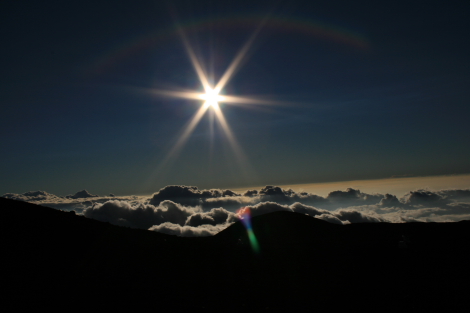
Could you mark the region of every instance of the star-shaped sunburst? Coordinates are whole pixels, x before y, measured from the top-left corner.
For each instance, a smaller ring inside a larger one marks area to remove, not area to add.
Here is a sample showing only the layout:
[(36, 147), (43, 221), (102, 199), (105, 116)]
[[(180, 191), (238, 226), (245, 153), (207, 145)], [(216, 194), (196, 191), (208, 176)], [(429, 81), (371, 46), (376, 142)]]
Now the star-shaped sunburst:
[(203, 104), (204, 106), (211, 107), (214, 109), (218, 109), (218, 102), (224, 101), (225, 98), (219, 94), (217, 90), (210, 88), (209, 88), (205, 91), (206, 92), (199, 97), (204, 100), (206, 101)]
[(201, 106), (192, 118), (173, 147), (169, 152), (161, 164), (160, 168), (176, 155), (184, 145), (195, 128), (203, 117), (207, 110), (212, 109), (226, 136), (235, 154), (237, 160), (243, 169), (247, 170), (247, 161), (241, 148), (231, 130), (219, 106), (219, 103), (248, 104), (269, 104), (273, 103), (272, 101), (229, 95), (221, 95), (222, 90), (233, 76), (246, 54), (260, 30), (264, 22), (263, 22), (242, 47), (220, 79), (214, 86), (209, 83), (208, 77), (200, 62), (196, 56), (183, 31), (179, 31), (187, 53), (203, 88), (204, 92), (200, 93), (193, 91), (175, 91), (152, 89), (151, 92), (156, 95), (197, 100), (203, 101)]

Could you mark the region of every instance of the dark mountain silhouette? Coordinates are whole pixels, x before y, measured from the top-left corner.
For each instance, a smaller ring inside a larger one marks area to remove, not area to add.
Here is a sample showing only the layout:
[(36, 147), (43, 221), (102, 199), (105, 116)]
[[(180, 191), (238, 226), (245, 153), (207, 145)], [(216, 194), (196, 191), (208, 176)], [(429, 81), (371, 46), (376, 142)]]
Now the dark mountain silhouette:
[(73, 195), (67, 195), (66, 198), (76, 199), (83, 198), (98, 197), (98, 195), (95, 195), (91, 194), (86, 190), (82, 190), (77, 192)]
[(429, 310), (456, 311), (466, 303), (469, 253), (469, 222), (447, 223), (414, 223), (400, 224), (378, 223), (336, 225), (301, 214), (288, 212), (276, 212), (252, 218), (252, 226), (260, 247), (259, 253), (254, 253), (244, 227), (239, 221), (213, 237), (182, 238), (154, 232), (116, 226), (57, 210), (14, 200), (0, 198), (3, 266), (2, 283), (4, 292), (2, 306), (8, 311), (42, 310), (107, 310), (132, 311), (155, 310), (184, 311), (200, 309), (215, 311), (316, 311), (345, 310), (349, 312), (418, 311)]

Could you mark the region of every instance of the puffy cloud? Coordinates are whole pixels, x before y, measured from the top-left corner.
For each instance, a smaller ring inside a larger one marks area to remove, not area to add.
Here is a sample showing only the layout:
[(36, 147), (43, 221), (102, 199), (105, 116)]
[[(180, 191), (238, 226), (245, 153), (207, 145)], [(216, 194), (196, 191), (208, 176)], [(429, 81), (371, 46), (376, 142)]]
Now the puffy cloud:
[(227, 223), (215, 225), (209, 225), (207, 224), (196, 227), (186, 225), (182, 226), (178, 224), (174, 224), (169, 222), (166, 222), (161, 224), (150, 227), (149, 230), (154, 231), (165, 233), (167, 234), (180, 236), (184, 237), (207, 236), (211, 236), (216, 234), (231, 225), (230, 223)]
[(402, 204), (395, 195), (388, 194), (384, 194), (386, 195), (380, 200), (379, 205), (383, 206), (384, 207), (397, 207), (402, 206)]
[(344, 207), (346, 206), (350, 206), (364, 204), (376, 204), (380, 202), (384, 197), (383, 195), (379, 194), (374, 195), (363, 193), (358, 190), (348, 187), (346, 191), (333, 191), (328, 194), (327, 199), (330, 204), (339, 204)]
[(238, 213), (239, 216), (242, 216), (244, 214), (245, 210), (249, 208), (251, 212), (252, 217), (278, 211), (291, 211), (292, 213), (292, 209), (288, 206), (273, 202), (263, 202), (253, 206), (248, 206), (241, 209)]
[(461, 190), (457, 190), (453, 189), (455, 190), (441, 190), (437, 192), (438, 194), (444, 198), (455, 201), (465, 201), (470, 202), (470, 189)]
[(328, 203), (326, 199), (320, 196), (309, 193), (303, 192), (297, 193), (291, 189), (286, 190), (279, 187), (273, 186), (266, 186), (259, 191), (260, 201), (267, 202), (275, 202), (283, 204), (291, 204), (297, 202), (301, 202), (306, 204), (319, 206)]
[(20, 194), (8, 193), (1, 196), (4, 198), (28, 202), (47, 201), (58, 201), (61, 197), (48, 193), (44, 191), (31, 191)]
[(389, 222), (389, 220), (378, 216), (374, 216), (369, 213), (369, 214), (355, 210), (351, 209), (340, 209), (332, 213), (339, 219), (343, 221), (347, 221), (351, 223), (361, 223), (382, 222)]
[(283, 190), (282, 188), (275, 186), (264, 186), (259, 192), (260, 195), (263, 196), (275, 196), (286, 197), (291, 195), (294, 193), (291, 189), (287, 190)]
[(249, 206), (240, 210), (239, 214), (240, 218), (244, 213), (245, 210), (249, 208), (252, 216), (256, 216), (277, 211), (289, 211), (304, 214), (334, 223), (340, 224), (359, 223), (382, 222), (389, 222), (389, 220), (385, 218), (379, 217), (376, 213), (371, 211), (367, 212), (363, 212), (351, 209), (339, 209), (334, 211), (330, 211), (313, 207), (300, 203), (295, 203), (289, 206), (271, 202), (264, 202), (253, 206)]
[(360, 197), (360, 191), (348, 187), (346, 191), (334, 191), (329, 193), (327, 197), (330, 201), (353, 200), (358, 200)]
[[(133, 196), (129, 197), (92, 197), (75, 199), (56, 196), (43, 191), (29, 192), (22, 194), (6, 194), (2, 197), (30, 202), (64, 210), (73, 210), (86, 216), (119, 225), (148, 229), (185, 236), (201, 236), (214, 234), (237, 220), (236, 212), (245, 207), (249, 207), (253, 216), (279, 211), (297, 212), (330, 222), (340, 224), (374, 222), (390, 222), (399, 223), (415, 221), (427, 222), (431, 221), (440, 222), (470, 219), (470, 189), (458, 190), (441, 190), (437, 191), (421, 190), (411, 191), (401, 198), (391, 194), (368, 194), (352, 188), (330, 192), (326, 198), (311, 193), (299, 192), (274, 186), (266, 186), (259, 190), (249, 190), (241, 194), (228, 190), (220, 189), (200, 190), (196, 187), (186, 186), (167, 186), (156, 193), (150, 198)], [(89, 194), (85, 191), (77, 196)]]
[(212, 225), (221, 224), (226, 222), (231, 223), (235, 222), (238, 220), (235, 214), (226, 210), (222, 208), (216, 208), (209, 211), (211, 212), (196, 213), (190, 216), (186, 221), (186, 225), (196, 227), (201, 225), (208, 224)]
[(188, 217), (199, 211), (197, 208), (188, 208), (168, 200), (163, 201), (158, 207), (148, 204), (141, 203), (134, 206), (127, 201), (111, 200), (101, 204), (96, 204), (84, 210), (83, 216), (118, 225), (147, 229), (152, 226), (166, 222), (170, 222), (175, 224), (184, 225)]
[[(1, 197), (28, 202), (53, 208), (66, 211), (70, 211), (73, 210), (80, 213), (86, 208), (92, 204), (91, 199), (87, 198), (79, 198), (63, 197), (59, 196), (43, 191), (32, 191), (21, 194), (15, 194), (11, 193), (5, 194)], [(95, 202), (104, 202), (110, 199), (106, 198), (93, 198), (92, 200)]]
[(290, 206), (290, 207), (293, 211), (293, 212), (306, 214), (311, 216), (315, 216), (323, 214), (330, 214), (330, 211), (303, 204), (299, 202), (297, 202)]
[[(336, 191), (330, 192), (326, 198), (311, 193), (303, 192), (296, 192), (291, 189), (283, 189), (280, 187), (267, 185), (258, 191), (254, 190), (249, 190), (242, 194), (245, 199), (242, 204), (255, 204), (261, 202), (273, 202), (285, 205), (290, 205), (298, 202), (320, 208), (332, 210), (342, 207), (347, 207), (355, 205), (376, 204), (380, 202), (384, 197), (382, 194), (367, 194), (351, 188), (349, 188), (345, 191)], [(217, 204), (221, 206), (235, 204), (241, 197), (231, 197), (230, 204), (228, 199), (218, 199)], [(201, 204), (204, 206), (208, 206), (214, 200), (208, 199)]]
[(425, 221), (428, 222), (457, 222), (465, 220), (470, 220), (470, 214), (466, 214), (458, 215), (452, 214), (448, 215), (442, 214), (444, 215), (436, 215), (431, 217), (427, 217)]
[[(466, 199), (470, 194), (470, 190), (444, 190), (438, 191), (420, 190), (412, 191), (400, 199), (391, 194), (380, 195), (363, 193), (358, 189), (349, 188), (344, 191), (338, 190), (330, 192), (326, 198), (309, 193), (302, 192), (298, 193), (290, 189), (286, 190), (275, 186), (267, 186), (258, 191), (254, 190), (249, 190), (241, 195), (227, 190), (218, 189), (200, 190), (196, 187), (184, 186), (167, 186), (152, 196), (148, 204), (133, 205), (126, 208), (126, 215), (120, 207), (111, 217), (103, 212), (96, 214), (97, 218), (121, 225), (143, 228), (151, 228), (158, 231), (172, 232), (182, 235), (206, 235), (218, 229), (219, 225), (227, 225), (236, 221), (238, 217), (234, 212), (244, 207), (249, 207), (253, 216), (279, 211), (287, 211), (305, 214), (336, 224), (384, 222), (398, 223), (420, 221), (456, 221), (464, 219), (470, 214), (470, 203), (456, 200)], [(92, 210), (96, 210), (102, 207), (98, 204)], [(93, 215), (87, 209), (85, 216)]]
[(318, 219), (319, 219), (332, 223), (342, 225), (346, 224), (350, 224), (350, 222), (348, 221), (342, 221), (338, 218), (336, 216), (329, 214), (324, 214), (326, 213), (322, 214), (314, 217)]
[(153, 195), (149, 203), (153, 205), (158, 205), (161, 201), (168, 200), (187, 206), (200, 206), (204, 209), (210, 209), (220, 207), (233, 211), (247, 205), (254, 205), (261, 202), (273, 202), (285, 205), (290, 205), (297, 202), (321, 208), (330, 210), (342, 207), (343, 208), (355, 205), (368, 204), (378, 204), (384, 196), (379, 194), (374, 195), (363, 193), (358, 190), (350, 188), (345, 191), (333, 191), (325, 198), (311, 193), (303, 192), (296, 192), (291, 189), (283, 189), (280, 187), (268, 185), (258, 190), (248, 190), (241, 195), (229, 190), (216, 189), (204, 190), (200, 190), (196, 187), (190, 186), (175, 186), (166, 186)]
[(161, 189), (151, 197), (150, 204), (155, 205), (159, 205), (162, 201), (166, 200), (170, 200), (174, 202), (189, 206), (194, 206), (201, 205), (205, 199), (225, 197), (240, 196), (232, 191), (228, 190), (215, 189), (205, 190), (200, 190), (196, 187), (192, 186), (186, 186), (170, 185), (172, 186), (167, 186)]
[(439, 216), (445, 215), (445, 209), (435, 208), (423, 208), (410, 210), (401, 208), (387, 208), (387, 210), (382, 212), (379, 216), (388, 220), (394, 223), (413, 222), (437, 222), (442, 220)]
[(451, 222), (463, 220), (467, 220), (470, 215), (470, 203), (458, 202), (444, 203), (440, 201), (435, 203), (431, 202), (424, 206), (421, 202), (417, 205), (412, 205), (401, 203), (397, 206), (386, 207), (379, 205), (370, 205), (351, 207), (347, 208), (362, 212), (372, 216), (380, 217), (394, 223), (409, 222)]
[(244, 206), (259, 203), (260, 201), (259, 197), (237, 196), (228, 196), (224, 197), (210, 198), (204, 200), (201, 204), (202, 208), (207, 210), (208, 209), (222, 207), (226, 209), (231, 211), (235, 211)]
[(403, 202), (406, 204), (415, 206), (416, 205), (425, 205), (429, 206), (429, 205), (433, 206), (445, 204), (449, 203), (449, 200), (438, 194), (438, 193), (426, 190), (418, 190), (416, 191), (412, 191), (403, 197)]
[(446, 206), (447, 210), (448, 213), (461, 214), (469, 214), (470, 212), (470, 203), (454, 202), (452, 203), (450, 203)]
[(201, 193), (197, 187), (187, 186), (166, 186), (153, 195), (149, 202), (150, 204), (155, 205), (159, 205), (163, 201), (168, 200), (185, 205), (199, 205), (200, 203)]
[(215, 234), (238, 220), (235, 214), (222, 208), (213, 209), (208, 212), (203, 212), (201, 208), (197, 207), (186, 207), (168, 200), (164, 200), (157, 206), (141, 203), (133, 204), (126, 201), (110, 200), (102, 204), (95, 204), (82, 212), (85, 217), (92, 218), (117, 225), (145, 229), (183, 236), (207, 236)]
[(247, 192), (246, 190), (244, 194), (243, 192), (243, 196), (250, 197), (256, 196), (258, 195), (258, 191), (256, 190), (247, 190)]

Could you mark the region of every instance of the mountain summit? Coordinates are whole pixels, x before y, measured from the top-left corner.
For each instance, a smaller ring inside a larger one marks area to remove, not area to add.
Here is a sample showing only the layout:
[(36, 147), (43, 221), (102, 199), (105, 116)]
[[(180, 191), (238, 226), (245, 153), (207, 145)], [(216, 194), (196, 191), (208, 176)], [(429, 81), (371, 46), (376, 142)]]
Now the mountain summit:
[(289, 212), (276, 212), (251, 218), (251, 230), (259, 246), (259, 251), (253, 251), (249, 229), (238, 221), (215, 236), (183, 238), (145, 230), (125, 228), (90, 219), (70, 213), (10, 199), (0, 198), (0, 207), (3, 214), (1, 231), (6, 271), (2, 282), (6, 288), (4, 307), (9, 310), (74, 308), (100, 310), (142, 310), (163, 307), (179, 312), (191, 310), (247, 310), (268, 311), (281, 309), (295, 311), (309, 310), (313, 307), (321, 311), (341, 309), (352, 311), (410, 311), (446, 308), (455, 311), (465, 300), (466, 289), (462, 287), (469, 277), (468, 265), (468, 222), (450, 223), (373, 223), (336, 225), (301, 214)]

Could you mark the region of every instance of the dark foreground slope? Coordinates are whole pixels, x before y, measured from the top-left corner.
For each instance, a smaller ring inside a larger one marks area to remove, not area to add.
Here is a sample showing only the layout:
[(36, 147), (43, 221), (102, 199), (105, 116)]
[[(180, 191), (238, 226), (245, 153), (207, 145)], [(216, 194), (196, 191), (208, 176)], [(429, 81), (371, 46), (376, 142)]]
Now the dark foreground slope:
[[(149, 310), (186, 311), (200, 309), (223, 311), (270, 311), (282, 309), (293, 311), (325, 311), (346, 309), (350, 312), (376, 311), (459, 310), (467, 303), (469, 271), (469, 223), (352, 224), (344, 226), (332, 224), (300, 214), (284, 212), (277, 212), (253, 218), (253, 228), (261, 250), (257, 255), (252, 250), (243, 225), (237, 223), (213, 237), (199, 238), (181, 238), (153, 232), (119, 227), (41, 206), (0, 198), (2, 243), (2, 289), (7, 291), (2, 294), (2, 307), (10, 311), (39, 310), (43, 308), (65, 311), (73, 309), (134, 311)], [(403, 234), (410, 242), (407, 248), (398, 248)]]

